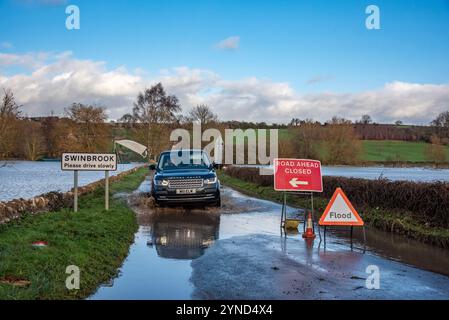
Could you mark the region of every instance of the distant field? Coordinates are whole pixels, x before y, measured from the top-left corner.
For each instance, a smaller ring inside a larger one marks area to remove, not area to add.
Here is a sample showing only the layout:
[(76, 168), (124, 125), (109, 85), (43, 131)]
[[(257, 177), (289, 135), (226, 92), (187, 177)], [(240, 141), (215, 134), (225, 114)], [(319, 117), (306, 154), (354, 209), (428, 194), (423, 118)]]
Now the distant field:
[[(361, 161), (381, 162), (386, 161), (409, 162), (427, 162), (430, 160), (426, 158), (426, 148), (428, 144), (424, 142), (413, 142), (390, 140), (362, 140)], [(288, 130), (282, 129), (279, 132), (279, 139), (288, 139), (293, 137)], [(325, 151), (321, 142), (318, 147), (319, 153), (323, 156)], [(446, 147), (446, 152), (449, 159), (449, 147)]]
[[(387, 140), (378, 141), (372, 140), (364, 140), (362, 143), (362, 153), (361, 157), (363, 161), (399, 161), (422, 162), (429, 161), (426, 157), (426, 147), (429, 144), (422, 142), (411, 142)], [(449, 158), (449, 147), (446, 147), (446, 151)]]
[[(426, 148), (429, 144), (422, 142), (412, 142), (392, 140), (362, 140), (361, 143), (362, 147), (360, 160), (374, 162), (429, 162), (430, 160), (426, 158)], [(120, 128), (114, 130), (114, 136), (119, 136), (123, 138), (132, 138), (131, 133), (129, 129)], [(294, 137), (290, 131), (286, 129), (279, 129), (279, 139), (294, 139)], [(318, 142), (318, 152), (323, 160), (325, 153), (324, 145), (320, 142)], [(446, 147), (446, 152), (449, 159), (449, 147)], [(130, 159), (136, 160), (131, 154)]]

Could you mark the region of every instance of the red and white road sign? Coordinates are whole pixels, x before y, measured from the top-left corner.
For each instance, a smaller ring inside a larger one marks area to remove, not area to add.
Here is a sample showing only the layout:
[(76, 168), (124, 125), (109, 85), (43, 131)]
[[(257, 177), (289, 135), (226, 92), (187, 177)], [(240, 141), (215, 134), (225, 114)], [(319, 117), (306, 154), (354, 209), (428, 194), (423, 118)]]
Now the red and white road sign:
[(319, 192), (323, 192), (323, 187), (321, 169), (321, 162), (317, 160), (299, 159), (278, 158), (274, 160), (274, 189), (277, 191), (298, 191)]
[(354, 208), (341, 188), (337, 188), (319, 221), (319, 225), (352, 226), (363, 226), (364, 222)]

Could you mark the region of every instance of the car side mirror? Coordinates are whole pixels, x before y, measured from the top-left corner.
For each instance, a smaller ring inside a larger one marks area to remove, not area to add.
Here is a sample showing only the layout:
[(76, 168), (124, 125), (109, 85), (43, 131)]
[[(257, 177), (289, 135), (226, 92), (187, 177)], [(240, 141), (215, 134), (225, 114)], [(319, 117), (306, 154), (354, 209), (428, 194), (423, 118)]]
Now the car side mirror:
[(212, 166), (214, 169), (219, 169), (220, 168), (220, 164), (218, 164), (214, 162), (213, 161)]
[(156, 170), (156, 168), (155, 164), (150, 164), (149, 167), (150, 170)]

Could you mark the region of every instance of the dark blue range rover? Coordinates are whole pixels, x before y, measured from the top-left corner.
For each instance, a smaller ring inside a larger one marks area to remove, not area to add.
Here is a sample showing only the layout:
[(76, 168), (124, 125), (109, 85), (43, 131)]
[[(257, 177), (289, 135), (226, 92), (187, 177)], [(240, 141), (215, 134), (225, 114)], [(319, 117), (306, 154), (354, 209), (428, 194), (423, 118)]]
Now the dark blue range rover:
[(201, 150), (174, 150), (162, 152), (156, 165), (150, 165), (150, 169), (156, 170), (152, 183), (151, 193), (157, 205), (167, 204), (182, 205), (202, 204), (204, 205), (221, 206), (220, 189), (220, 184), (215, 171), (215, 167), (205, 152)]

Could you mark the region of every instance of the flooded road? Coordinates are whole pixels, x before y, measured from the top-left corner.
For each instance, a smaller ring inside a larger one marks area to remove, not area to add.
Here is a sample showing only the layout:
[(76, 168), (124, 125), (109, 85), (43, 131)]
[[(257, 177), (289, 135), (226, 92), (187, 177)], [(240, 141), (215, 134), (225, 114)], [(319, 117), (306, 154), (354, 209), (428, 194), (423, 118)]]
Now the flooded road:
[[(449, 169), (446, 168), (442, 169), (438, 169), (426, 167), (397, 167), (375, 166), (364, 167), (362, 166), (322, 166), (322, 174), (325, 176), (339, 176), (349, 178), (358, 178), (374, 180), (381, 178), (385, 178), (392, 181), (403, 181), (426, 182), (431, 182), (440, 181), (449, 182)], [(250, 167), (263, 167), (272, 171), (272, 166), (252, 165), (237, 165), (235, 166)]]
[[(365, 254), (360, 250), (363, 246), (360, 232), (356, 230), (352, 251), (347, 230), (339, 230), (328, 232), (326, 244), (317, 239), (311, 243), (304, 241), (299, 233), (291, 233), (284, 237), (280, 237), (280, 205), (271, 202), (248, 197), (226, 187), (222, 189), (223, 205), (220, 209), (195, 210), (174, 208), (154, 209), (145, 195), (149, 190), (149, 182), (147, 179), (129, 200), (136, 212), (140, 226), (128, 256), (120, 269), (117, 277), (99, 288), (89, 299), (276, 299), (449, 299), (449, 251), (375, 230), (367, 230), (367, 250)], [(380, 290), (368, 290), (364, 284), (369, 275), (366, 271), (368, 266), (376, 266), (380, 273)]]

